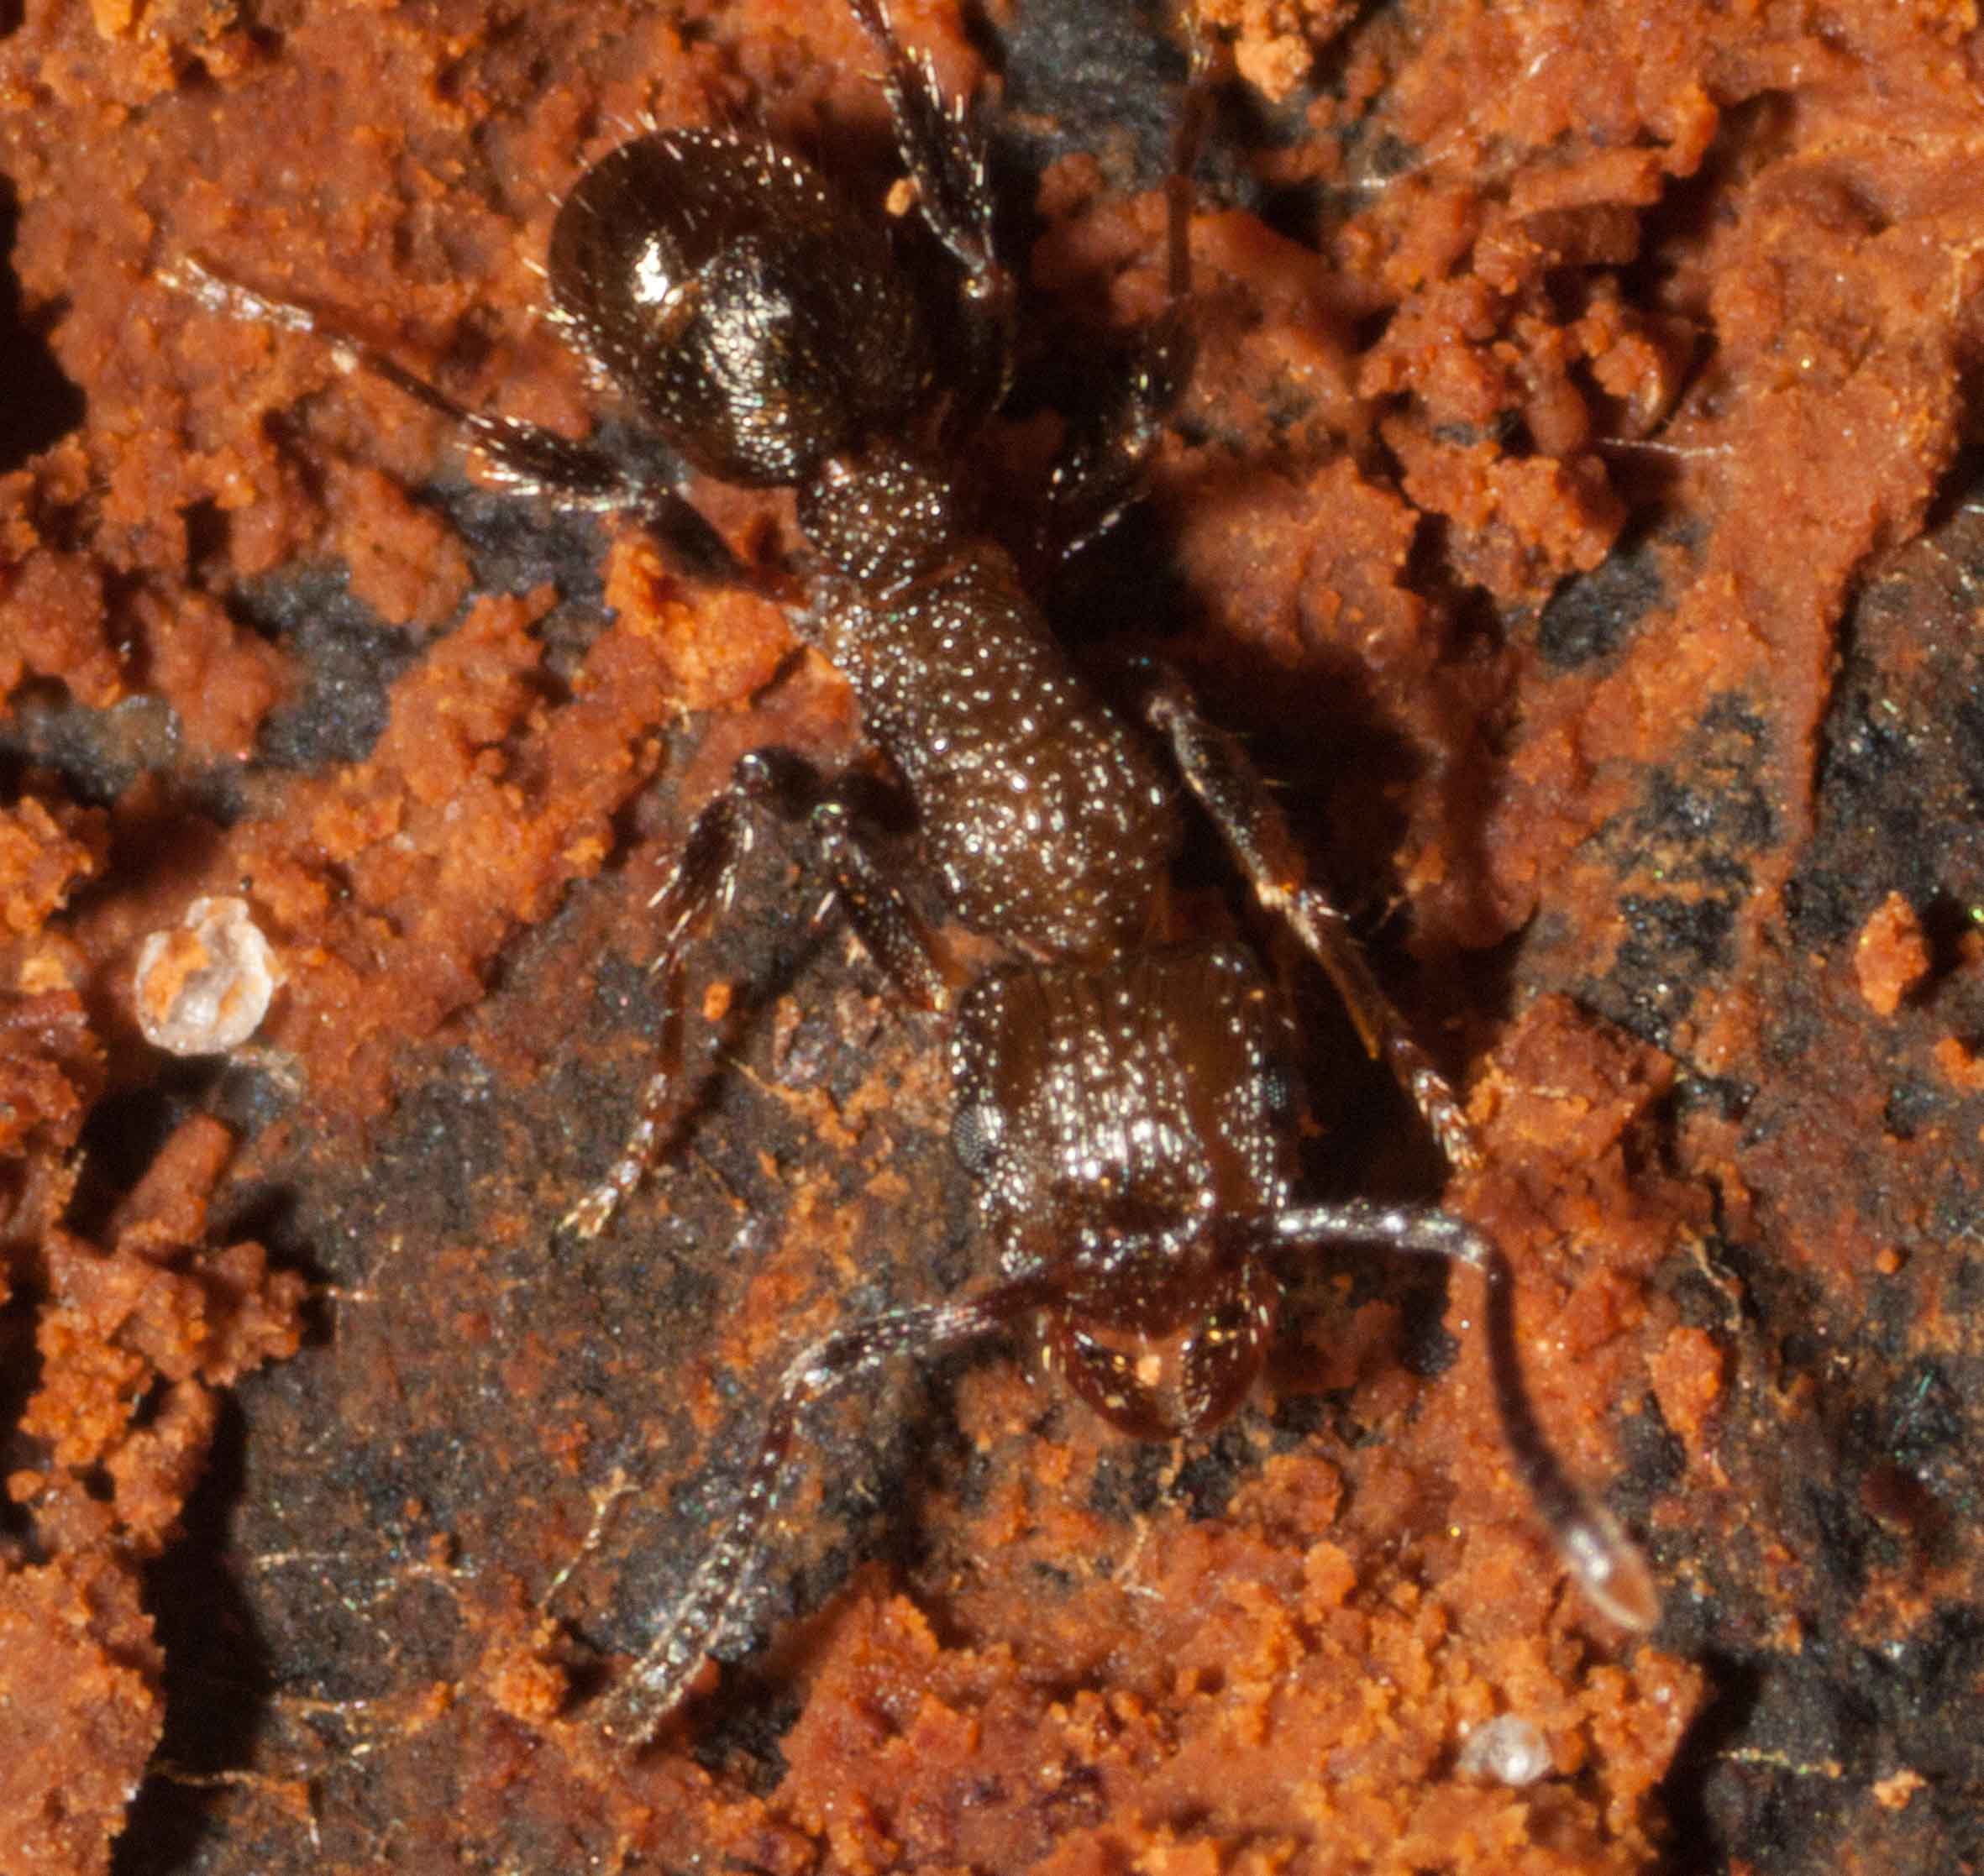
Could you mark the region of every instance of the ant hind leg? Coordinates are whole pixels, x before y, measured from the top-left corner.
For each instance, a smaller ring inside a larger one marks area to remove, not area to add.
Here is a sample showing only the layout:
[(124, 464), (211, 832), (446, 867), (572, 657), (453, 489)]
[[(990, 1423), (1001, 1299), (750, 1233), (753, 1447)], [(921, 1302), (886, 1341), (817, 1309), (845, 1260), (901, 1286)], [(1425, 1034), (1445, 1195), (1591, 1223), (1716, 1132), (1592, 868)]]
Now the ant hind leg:
[(1165, 427), (1189, 386), (1196, 361), (1189, 231), (1195, 191), (1193, 179), (1210, 118), (1214, 76), (1213, 53), (1193, 7), (1179, 8), (1178, 32), (1187, 48), (1190, 67), (1174, 128), (1166, 183), (1166, 304), (1088, 407), (1074, 418), (1051, 469), (1035, 541), (1036, 549), (1047, 563), (1068, 558), (1106, 532), (1141, 494), (1146, 472)]
[(885, 0), (848, 0), (852, 15), (887, 61), (882, 79), (895, 128), (897, 146), (924, 223), (962, 270), (963, 354), (947, 427), (954, 437), (969, 435), (1004, 400), (1011, 376), (1016, 291), (1013, 275), (997, 255), (985, 139), (968, 102), (945, 95), (926, 57), (907, 50), (896, 35)]
[(464, 431), (508, 489), (521, 494), (534, 494), (560, 506), (606, 512), (635, 511), (706, 577), (737, 579), (742, 572), (716, 530), (673, 485), (674, 469), (632, 463), (541, 426), (470, 409), (387, 354), (307, 306), (266, 295), (214, 271), (187, 255), (157, 272), (160, 281), (216, 315), (311, 336), (326, 345), (342, 369), (367, 371)]

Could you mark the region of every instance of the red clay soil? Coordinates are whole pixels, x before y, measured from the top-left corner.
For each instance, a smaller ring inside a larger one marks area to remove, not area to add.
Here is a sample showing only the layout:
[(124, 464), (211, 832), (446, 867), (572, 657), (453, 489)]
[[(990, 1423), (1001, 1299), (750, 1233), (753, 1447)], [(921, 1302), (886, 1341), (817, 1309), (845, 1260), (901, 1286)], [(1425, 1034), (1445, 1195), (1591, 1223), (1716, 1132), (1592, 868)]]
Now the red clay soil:
[[(900, 1378), (825, 1417), (749, 1626), (647, 1753), (609, 1748), (593, 1716), (696, 1561), (770, 1382), (800, 1342), (862, 1311), (960, 1289), (984, 1264), (948, 1125), (941, 1030), (895, 1005), (769, 842), (698, 962), (695, 1035), (720, 1039), (666, 1165), (601, 1239), (561, 1240), (556, 1222), (618, 1151), (659, 1019), (646, 902), (695, 809), (758, 744), (859, 761), (853, 707), (769, 600), (709, 584), (632, 518), (601, 524), (480, 483), (459, 436), (314, 338), (218, 317), (160, 279), (186, 259), (323, 311), (473, 406), (583, 434), (611, 408), (545, 320), (538, 265), (561, 192), (642, 123), (762, 125), (883, 200), (893, 172), (871, 52), (836, 8), (757, 0), (490, 7), (23, 0), (0, 8), (0, 1868), (12, 1876), (391, 1871), (1305, 1872), (1956, 1871), (1984, 1861), (1984, 1590), (1976, 1459), (1984, 1434), (1984, 39), (1973, 4), (1205, 1), (1234, 47), (1193, 227), (1201, 364), (1142, 509), (1051, 590), (1071, 629), (1165, 651), (1280, 778), (1322, 871), (1363, 914), (1377, 969), (1466, 1089), (1489, 1163), (1444, 1195), (1516, 1260), (1525, 1366), (1551, 1433), (1647, 1543), (1666, 1601), (1654, 1637), (1627, 1638), (1566, 1586), (1500, 1447), (1469, 1281), (1336, 1254), (1294, 1281), (1269, 1381), (1219, 1435), (1173, 1447), (1121, 1440), (1003, 1353)], [(1162, 175), (1181, 63), (1134, 8), (902, 3), (902, 34), (995, 101), (1002, 227), (1026, 261), (1021, 392), (977, 453), (994, 513), (1015, 512), (1100, 355), (1163, 303)], [(256, 1039), (219, 1057), (168, 1056), (139, 1033), (136, 956), (202, 896), (242, 900), (283, 979)], [(1439, 1168), (1320, 988), (1299, 974), (1323, 1189), (1440, 1197)], [(768, 569), (799, 553), (787, 506), (695, 489), (736, 553)], [(1509, 1784), (1463, 1748), (1497, 1717), (1541, 1741), (1542, 1775)]]

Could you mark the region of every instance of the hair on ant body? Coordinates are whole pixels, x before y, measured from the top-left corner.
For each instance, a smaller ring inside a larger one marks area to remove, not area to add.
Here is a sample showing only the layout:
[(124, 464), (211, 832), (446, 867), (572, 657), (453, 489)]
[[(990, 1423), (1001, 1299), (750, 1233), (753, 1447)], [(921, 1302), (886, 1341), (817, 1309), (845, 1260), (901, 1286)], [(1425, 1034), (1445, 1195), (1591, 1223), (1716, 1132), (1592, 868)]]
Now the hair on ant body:
[[(679, 1017), (689, 951), (727, 906), (757, 831), (773, 815), (799, 825), (842, 915), (899, 994), (948, 1019), (955, 1155), (972, 1180), (999, 1274), (979, 1289), (847, 1323), (796, 1355), (774, 1392), (736, 1507), (646, 1653), (606, 1699), (608, 1730), (641, 1739), (678, 1705), (769, 1555), (768, 1521), (795, 1470), (812, 1407), (896, 1355), (924, 1358), (1028, 1324), (1070, 1389), (1111, 1425), (1139, 1439), (1206, 1430), (1234, 1412), (1262, 1370), (1287, 1260), (1317, 1246), (1354, 1243), (1445, 1258), (1480, 1276), (1493, 1396), (1509, 1452), (1543, 1528), (1592, 1601), (1628, 1627), (1651, 1627), (1658, 1602), (1640, 1553), (1564, 1470), (1528, 1402), (1513, 1316), (1513, 1277), (1503, 1251), (1460, 1217), (1436, 1208), (1299, 1197), (1286, 1015), (1270, 972), (1244, 944), (1193, 938), (1173, 916), (1168, 887), (1183, 835), (1181, 779), (1254, 893), (1327, 972), (1372, 1056), (1386, 1062), (1454, 1165), (1479, 1157), (1462, 1106), (1385, 997), (1243, 751), (1205, 720), (1178, 680), (1145, 662), (1106, 700), (1051, 633), (1010, 556), (970, 524), (947, 463), (1000, 403), (1011, 377), (1016, 291), (997, 251), (979, 129), (897, 39), (880, 0), (848, 0), (875, 49), (916, 214), (947, 257), (953, 290), (936, 310), (898, 265), (887, 231), (806, 161), (762, 138), (715, 129), (656, 132), (621, 145), (581, 175), (556, 216), (547, 270), (554, 317), (654, 439), (705, 475), (793, 492), (816, 565), (814, 603), (792, 622), (853, 685), (865, 730), (914, 801), (919, 849), (950, 915), (1001, 947), (1003, 961), (975, 972), (956, 958), (891, 879), (848, 790), (757, 752), (699, 815), (656, 904), (664, 995)], [(1192, 367), (1189, 174), (1203, 132), (1208, 59), (1198, 34), (1168, 187), (1168, 305), (1092, 420), (1070, 430), (1042, 495), (1043, 538), (1076, 543), (1105, 527), (1127, 502)], [(508, 480), (559, 501), (638, 511), (661, 528), (710, 532), (673, 484), (583, 443), (470, 411), (305, 309), (255, 293), (186, 261), (168, 277), (212, 311), (307, 331), (464, 427)], [(600, 1232), (667, 1142), (685, 1075), (674, 1019), (625, 1152), (564, 1221), (576, 1233)]]

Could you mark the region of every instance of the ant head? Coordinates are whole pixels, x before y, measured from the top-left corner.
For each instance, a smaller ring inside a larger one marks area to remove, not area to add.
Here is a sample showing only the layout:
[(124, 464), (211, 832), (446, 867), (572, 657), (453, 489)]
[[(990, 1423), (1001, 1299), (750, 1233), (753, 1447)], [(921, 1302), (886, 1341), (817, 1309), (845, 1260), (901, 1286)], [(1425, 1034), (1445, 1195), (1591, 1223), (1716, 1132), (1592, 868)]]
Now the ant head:
[[(1235, 1234), (1209, 1215), (1192, 1234), (1194, 1253), (1180, 1260), (1177, 1244), (1153, 1259), (1151, 1245), (1131, 1243), (1123, 1264), (1108, 1274), (1092, 1269), (1079, 1271), (1043, 1323), (1045, 1350), (1073, 1391), (1112, 1426), (1138, 1438), (1164, 1438), (1211, 1428), (1224, 1422), (1249, 1394), (1262, 1369), (1272, 1335), (1278, 1282), (1263, 1261), (1233, 1244)], [(1176, 1223), (1162, 1234), (1176, 1239)]]
[(852, 212), (811, 165), (764, 140), (708, 129), (649, 136), (620, 147), (585, 174), (562, 206), (552, 232), (548, 272), (559, 315), (665, 442), (702, 472), (732, 483), (770, 487), (804, 483), (822, 459), (903, 427), (927, 396), (933, 368), (918, 299), (898, 269), (886, 234)]

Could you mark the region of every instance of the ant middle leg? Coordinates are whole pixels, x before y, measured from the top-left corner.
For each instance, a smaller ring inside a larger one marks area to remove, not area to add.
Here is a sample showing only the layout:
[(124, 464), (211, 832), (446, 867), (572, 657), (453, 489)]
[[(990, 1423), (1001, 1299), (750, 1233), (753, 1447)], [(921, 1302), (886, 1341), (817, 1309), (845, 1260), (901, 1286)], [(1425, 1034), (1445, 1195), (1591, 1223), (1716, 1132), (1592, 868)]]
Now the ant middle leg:
[(1181, 775), (1212, 820), (1262, 905), (1281, 918), (1329, 975), (1371, 1057), (1385, 1063), (1423, 1118), (1450, 1164), (1462, 1171), (1478, 1168), (1483, 1160), (1478, 1138), (1452, 1086), (1427, 1054), (1375, 977), (1341, 909), (1312, 878), (1295, 839), (1261, 776), (1235, 738), (1209, 722), (1180, 679), (1146, 663), (1140, 713), (1167, 741)]
[(1573, 1482), (1538, 1421), (1524, 1380), (1514, 1313), (1514, 1279), (1506, 1255), (1492, 1240), (1458, 1216), (1436, 1208), (1352, 1200), (1285, 1208), (1263, 1216), (1263, 1249), (1341, 1244), (1378, 1245), (1395, 1252), (1436, 1255), (1478, 1271), (1485, 1287), (1484, 1331), (1495, 1407), (1514, 1470), (1564, 1562), (1593, 1605), (1624, 1627), (1642, 1633), (1656, 1627), (1660, 1603), (1645, 1559), (1609, 1513)]
[(663, 982), (662, 1016), (656, 1063), (642, 1093), (634, 1124), (620, 1155), (603, 1178), (564, 1216), (561, 1228), (585, 1237), (597, 1236), (637, 1187), (659, 1155), (676, 1110), (685, 1061), (683, 1035), (687, 954), (691, 946), (730, 905), (741, 868), (767, 815), (803, 823), (808, 844), (830, 883), (816, 920), (836, 911), (844, 914), (859, 941), (900, 995), (919, 1007), (938, 1013), (949, 1007), (958, 975), (932, 933), (885, 874), (847, 799), (800, 762), (758, 750), (740, 758), (729, 786), (698, 814), (674, 871), (649, 903), (659, 911), (662, 940), (650, 969)]

